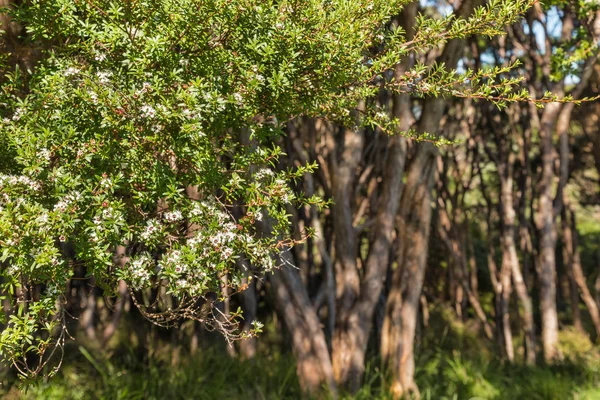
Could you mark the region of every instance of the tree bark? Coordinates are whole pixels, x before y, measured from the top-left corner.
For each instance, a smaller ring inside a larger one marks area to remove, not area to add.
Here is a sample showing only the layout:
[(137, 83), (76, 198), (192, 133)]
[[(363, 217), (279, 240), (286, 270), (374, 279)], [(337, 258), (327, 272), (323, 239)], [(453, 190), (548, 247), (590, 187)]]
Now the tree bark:
[(398, 242), (399, 249), (397, 254), (398, 266), (393, 274), (391, 287), (386, 306), (386, 315), (382, 330), (381, 351), (383, 360), (391, 370), (392, 379), (390, 389), (394, 398), (400, 398), (409, 392), (418, 397), (419, 392), (414, 379), (414, 343), (420, 297), (424, 278), (429, 238), (431, 211), (431, 194), (435, 173), (435, 158), (438, 154), (427, 145), (425, 151), (420, 151), (410, 171), (408, 180), (405, 186), (400, 207)]
[[(88, 339), (96, 341), (95, 323), (96, 305), (95, 280), (93, 276), (89, 278), (89, 284), (82, 287), (80, 292), (82, 297), (83, 303), (85, 304), (81, 319), (81, 324)], [(86, 295), (86, 289), (89, 289), (89, 291)]]
[[(244, 318), (244, 324), (243, 328), (246, 332), (250, 330), (252, 323), (256, 318), (257, 312), (257, 303), (256, 280), (250, 280), (250, 274), (248, 274), (246, 278), (244, 278), (242, 284), (249, 286), (240, 293), (241, 300)], [(255, 337), (251, 337), (240, 341), (239, 346), (240, 355), (247, 360), (255, 357), (257, 349), (257, 340)], [(245, 267), (249, 269), (248, 265)]]
[(318, 317), (311, 303), (307, 292), (296, 270), (290, 267), (291, 257), (289, 253), (284, 251), (281, 256), (283, 267), (269, 276), (277, 302), (277, 306), (285, 322), (292, 337), (292, 349), (296, 360), (298, 377), (302, 388), (305, 392), (313, 396), (321, 396), (327, 394), (337, 397), (337, 389), (334, 377), (333, 370), (324, 334)]
[(332, 188), (333, 199), (335, 203), (332, 207), (335, 241), (335, 251), (336, 259), (334, 264), (336, 281), (336, 323), (332, 341), (332, 358), (334, 375), (337, 383), (353, 392), (359, 386), (364, 366), (357, 354), (360, 350), (356, 329), (352, 329), (355, 324), (352, 308), (358, 299), (360, 288), (360, 279), (357, 262), (357, 241), (353, 223), (353, 213), (352, 200), (354, 196), (354, 186), (357, 169), (361, 160), (363, 144), (363, 131), (356, 129), (342, 127), (336, 140), (337, 148), (341, 148), (341, 154), (336, 154), (335, 150), (331, 152)]
[[(471, 286), (471, 280), (467, 269), (468, 260), (465, 247), (466, 240), (460, 240), (465, 236), (459, 234), (453, 227), (447, 212), (444, 206), (440, 204), (438, 210), (439, 220), (438, 231), (453, 258), (457, 271), (456, 277), (467, 296), (467, 298), (478, 318), (483, 325), (485, 335), (489, 339), (493, 339), (493, 333), (492, 328), (488, 321), (482, 306), (481, 305), (478, 297)], [(439, 199), (439, 203), (442, 203), (442, 199)], [(468, 227), (463, 228), (468, 230)]]
[(600, 338), (600, 312), (596, 303), (587, 285), (587, 281), (582, 269), (578, 245), (578, 235), (576, 225), (575, 213), (567, 202), (562, 213), (562, 221), (565, 261), (565, 266), (568, 272), (576, 286), (575, 294), (579, 294), (587, 308), (595, 328), (596, 336)]
[[(517, 254), (515, 238), (516, 233), (515, 230), (516, 212), (514, 208), (513, 191), (513, 175), (514, 155), (509, 148), (508, 155), (504, 165), (499, 168), (500, 176), (500, 206), (502, 218), (502, 231), (501, 235), (502, 253), (502, 267), (510, 271), (517, 295), (523, 307), (523, 324), (526, 359), (527, 365), (535, 365), (536, 360), (535, 327), (532, 301), (529, 295), (522, 273)], [(510, 322), (507, 318), (508, 327), (504, 326), (505, 332), (505, 347), (510, 349), (510, 354), (507, 350), (508, 359), (513, 361), (512, 348), (512, 342), (509, 346), (506, 334), (506, 330), (510, 330)], [(502, 283), (510, 285), (510, 278), (504, 278)], [(503, 298), (503, 302), (508, 301)]]
[(555, 251), (557, 238), (553, 202), (553, 187), (555, 154), (552, 140), (555, 122), (561, 106), (556, 103), (552, 103), (547, 106), (542, 119), (540, 129), (540, 134), (542, 158), (542, 174), (540, 182), (540, 193), (538, 209), (538, 228), (540, 237), (539, 268), (538, 275), (540, 283), (540, 299), (542, 330), (542, 342), (545, 361), (549, 364), (553, 363), (559, 358), (558, 343), (558, 317), (556, 303), (556, 266)]
[[(423, 143), (419, 148), (409, 170), (400, 205), (398, 233), (399, 249), (397, 255), (398, 267), (394, 274), (386, 308), (386, 318), (383, 326), (381, 351), (384, 362), (391, 368), (391, 389), (393, 397), (398, 398), (409, 392), (419, 397), (419, 392), (414, 380), (414, 351), (413, 346), (420, 298), (426, 266), (431, 221), (432, 193), (436, 170), (437, 149), (430, 143)], [(417, 128), (417, 132), (434, 134), (439, 132), (439, 126), (445, 107), (445, 100), (437, 98), (427, 98), (422, 105), (422, 111)], [(437, 62), (443, 63), (450, 68), (454, 68), (461, 57), (465, 42), (460, 39), (453, 39), (446, 44)], [(480, 4), (480, 0), (464, 0), (456, 12), (457, 16), (464, 17), (471, 15), (475, 7)]]

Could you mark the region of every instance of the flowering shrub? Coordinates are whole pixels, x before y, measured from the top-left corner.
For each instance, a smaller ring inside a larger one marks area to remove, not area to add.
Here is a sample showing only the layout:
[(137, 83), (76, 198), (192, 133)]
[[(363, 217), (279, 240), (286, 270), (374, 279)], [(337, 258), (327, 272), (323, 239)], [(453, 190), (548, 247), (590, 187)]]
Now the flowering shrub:
[[(344, 123), (354, 123), (351, 117), (359, 99), (371, 99), (382, 86), (394, 91), (422, 94), (479, 94), (474, 72), (465, 80), (438, 66), (430, 73), (423, 65), (398, 80), (383, 77), (404, 55), (471, 33), (496, 34), (530, 5), (527, 1), (495, 2), (477, 11), (473, 19), (420, 20), (413, 40), (405, 43), (401, 29), (390, 29), (388, 21), (407, 1), (351, 1), (143, 0), (122, 2), (107, 0), (30, 0), (10, 13), (28, 29), (26, 38), (43, 54), (33, 73), (6, 69), (3, 87), (3, 119), (0, 132), (0, 258), (4, 290), (14, 308), (0, 337), (1, 356), (16, 365), (25, 378), (37, 374), (65, 337), (64, 295), (75, 265), (83, 265), (108, 294), (114, 291), (120, 278), (134, 291), (162, 288), (177, 300), (174, 308), (156, 308), (132, 297), (148, 317), (161, 324), (180, 317), (196, 318), (209, 323), (210, 316), (196, 305), (210, 292), (219, 292), (225, 276), (230, 287), (239, 289), (245, 273), (236, 262), (245, 258), (263, 274), (275, 268), (273, 254), (291, 243), (286, 205), (323, 204), (319, 198), (305, 198), (290, 190), (290, 181), (314, 170), (314, 165), (302, 166), (292, 171), (274, 171), (282, 150), (275, 144), (285, 123), (296, 116), (324, 117)], [(387, 124), (385, 111), (369, 105), (361, 123)], [(490, 97), (517, 83), (508, 79), (483, 94)], [(236, 337), (234, 322), (214, 325), (230, 337)], [(116, 246), (126, 247), (124, 263), (113, 262)], [(268, 218), (268, 229), (259, 229), (262, 219)], [(35, 354), (36, 365), (30, 365), (28, 354)], [(466, 90), (455, 83), (471, 81)]]

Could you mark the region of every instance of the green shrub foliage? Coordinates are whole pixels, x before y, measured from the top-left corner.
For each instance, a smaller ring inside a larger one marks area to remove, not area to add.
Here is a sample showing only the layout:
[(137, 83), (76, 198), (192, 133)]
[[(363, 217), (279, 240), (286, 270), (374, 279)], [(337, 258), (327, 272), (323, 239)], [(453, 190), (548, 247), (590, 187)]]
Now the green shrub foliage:
[[(459, 74), (440, 65), (421, 66), (395, 80), (389, 72), (403, 57), (473, 33), (496, 35), (530, 6), (528, 0), (494, 1), (476, 11), (470, 19), (419, 17), (414, 38), (407, 42), (402, 31), (389, 24), (407, 0), (305, 0), (299, 1), (201, 0), (31, 0), (8, 12), (26, 29), (22, 39), (41, 55), (33, 72), (4, 65), (0, 138), (0, 257), (3, 290), (13, 308), (5, 317), (6, 327), (0, 336), (0, 352), (28, 378), (40, 372), (52, 354), (59, 354), (67, 334), (63, 302), (76, 266), (83, 266), (107, 294), (114, 293), (119, 280), (126, 281), (141, 311), (156, 323), (168, 323), (179, 318), (196, 318), (222, 331), (230, 340), (242, 336), (234, 320), (225, 320), (201, 305), (209, 292), (221, 293), (223, 282), (235, 290), (241, 289), (248, 262), (261, 274), (277, 267), (273, 257), (282, 247), (292, 245), (286, 206), (323, 203), (319, 198), (304, 198), (291, 192), (290, 181), (316, 168), (309, 164), (290, 171), (277, 171), (275, 167), (283, 151), (275, 144), (286, 122), (298, 116), (320, 117), (349, 125), (355, 124), (358, 100), (368, 99), (360, 124), (378, 124), (393, 131), (394, 123), (370, 101), (381, 88), (420, 95), (463, 95), (498, 101), (526, 99), (527, 93), (511, 92), (520, 80), (502, 78), (508, 69)], [(114, 260), (117, 245), (127, 250), (122, 260)], [(167, 296), (175, 302), (161, 303)]]

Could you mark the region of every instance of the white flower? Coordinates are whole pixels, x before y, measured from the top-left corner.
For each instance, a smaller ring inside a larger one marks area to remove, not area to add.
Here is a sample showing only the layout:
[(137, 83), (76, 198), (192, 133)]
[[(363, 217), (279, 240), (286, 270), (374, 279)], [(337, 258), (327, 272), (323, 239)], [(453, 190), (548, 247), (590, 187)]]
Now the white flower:
[(112, 73), (107, 71), (100, 71), (96, 74), (101, 84), (108, 84), (110, 81), (110, 79), (109, 79), (112, 75)]
[(100, 182), (100, 186), (106, 189), (108, 189), (112, 187), (113, 183), (110, 178), (103, 178)]
[(12, 118), (13, 121), (18, 121), (21, 117), (23, 115), (24, 111), (22, 108), (17, 108)]
[(255, 176), (256, 179), (259, 180), (263, 179), (267, 177), (272, 177), (274, 176), (274, 172), (271, 170), (267, 168), (263, 168), (256, 173)]
[(38, 219), (40, 223), (44, 224), (48, 222), (49, 219), (48, 214), (49, 213), (43, 213)]
[(63, 199), (64, 200), (60, 200), (54, 207), (54, 211), (65, 212), (67, 209), (69, 205), (69, 202), (68, 202)]
[(183, 279), (180, 279), (176, 281), (176, 285), (181, 288), (185, 288), (188, 284), (187, 280)]
[(93, 91), (89, 90), (91, 91), (88, 91), (88, 96), (89, 94), (90, 98), (94, 104), (96, 104), (98, 100), (97, 94)]
[(102, 53), (97, 53), (96, 57), (95, 55), (95, 60), (101, 62), (106, 60), (106, 54)]
[(177, 210), (176, 211), (168, 212), (164, 214), (164, 216), (165, 220), (172, 223), (175, 222), (179, 221), (183, 219), (183, 216), (181, 212)]
[(253, 320), (251, 323), (251, 324), (255, 329), (259, 330), (264, 326), (261, 322), (257, 320)]
[(162, 227), (159, 221), (155, 219), (148, 220), (145, 230), (140, 234), (141, 238), (145, 241), (147, 241), (151, 239), (155, 236), (155, 234), (161, 231), (161, 227)]
[(243, 98), (241, 94), (236, 92), (233, 96), (237, 103), (240, 105), (242, 104)]
[(130, 272), (133, 279), (132, 286), (136, 289), (140, 289), (147, 286), (151, 278), (151, 274), (149, 270), (154, 264), (154, 260), (150, 256), (146, 254), (142, 254), (128, 263), (128, 267)]
[(233, 249), (229, 248), (230, 247), (226, 247), (222, 249), (221, 253), (223, 257), (223, 258), (228, 259), (233, 255)]
[(72, 76), (77, 74), (81, 71), (78, 69), (73, 67), (69, 67), (68, 69), (64, 71), (63, 75), (67, 77)]
[(152, 106), (145, 104), (147, 105), (142, 106), (141, 109), (142, 117), (147, 118), (151, 118), (155, 117), (156, 113), (156, 111)]

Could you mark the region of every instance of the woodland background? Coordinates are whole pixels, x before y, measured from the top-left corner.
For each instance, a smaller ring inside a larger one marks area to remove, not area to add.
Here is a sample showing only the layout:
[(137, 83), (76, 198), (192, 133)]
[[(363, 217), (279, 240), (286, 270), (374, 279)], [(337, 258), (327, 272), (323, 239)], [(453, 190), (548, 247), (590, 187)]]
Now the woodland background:
[[(547, 399), (600, 398), (600, 112), (600, 102), (548, 104), (542, 110), (528, 102), (512, 104), (503, 110), (476, 98), (420, 98), (381, 92), (379, 98), (401, 122), (401, 129), (436, 135), (452, 142), (444, 145), (389, 135), (377, 129), (351, 130), (318, 120), (300, 118), (289, 123), (280, 144), (287, 155), (280, 161), (279, 169), (316, 162), (319, 169), (295, 183), (298, 191), (333, 201), (328, 208), (308, 207), (288, 210), (298, 233), (310, 226), (317, 234), (281, 255), (281, 269), (251, 282), (246, 290), (217, 305), (227, 314), (241, 306), (247, 327), (256, 319), (266, 324), (263, 335), (227, 345), (221, 336), (190, 320), (168, 330), (151, 325), (138, 312), (124, 283), (117, 298), (108, 298), (86, 280), (83, 266), (71, 282), (68, 309), (70, 320), (67, 357), (58, 376), (20, 391), (14, 370), (2, 369), (0, 392), (7, 398), (299, 398), (303, 391), (335, 393), (363, 399), (411, 395), (434, 399), (449, 398)], [(510, 74), (522, 75), (532, 96), (541, 99), (546, 91), (578, 98), (600, 94), (600, 66), (596, 45), (600, 39), (600, 13), (573, 2), (557, 2), (533, 7), (522, 22), (507, 27), (505, 37), (453, 39), (441, 48), (405, 60), (394, 73), (403, 74), (418, 58), (425, 63), (440, 62), (459, 71), (522, 61)], [(410, 33), (417, 11), (433, 16), (452, 12), (467, 17), (483, 0), (411, 3), (395, 20)], [(36, 57), (10, 38), (11, 29), (19, 29), (4, 21), (9, 33), (2, 46), (25, 65)]]

